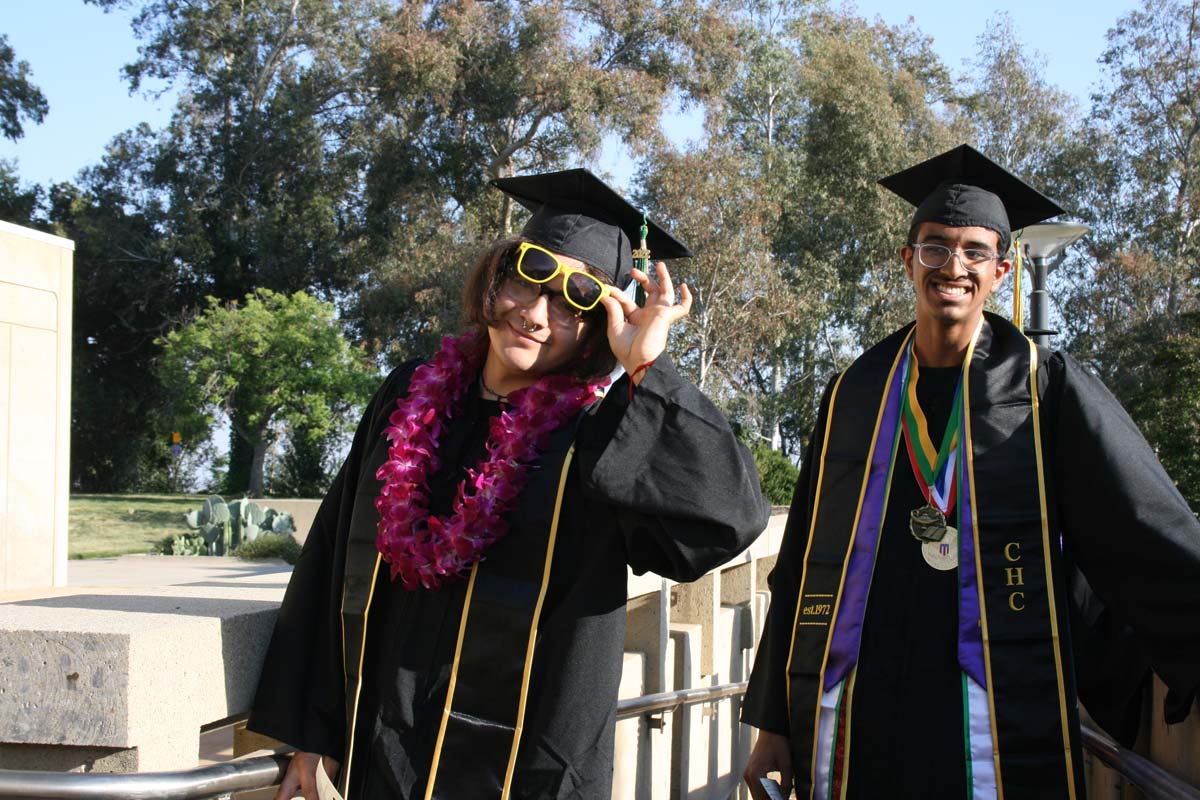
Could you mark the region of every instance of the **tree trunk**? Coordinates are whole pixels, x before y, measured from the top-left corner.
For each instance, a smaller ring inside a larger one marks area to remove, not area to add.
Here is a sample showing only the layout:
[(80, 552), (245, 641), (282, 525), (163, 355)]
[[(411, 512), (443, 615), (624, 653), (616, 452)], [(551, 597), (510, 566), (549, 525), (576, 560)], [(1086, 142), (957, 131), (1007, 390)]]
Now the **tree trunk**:
[(264, 479), (264, 466), (267, 443), (261, 440), (253, 445), (252, 457), (248, 493), (248, 497), (259, 498), (263, 497)]
[(226, 496), (236, 496), (247, 492), (251, 479), (254, 447), (237, 431), (238, 425), (231, 423), (229, 437), (229, 446), (228, 467), (220, 489)]

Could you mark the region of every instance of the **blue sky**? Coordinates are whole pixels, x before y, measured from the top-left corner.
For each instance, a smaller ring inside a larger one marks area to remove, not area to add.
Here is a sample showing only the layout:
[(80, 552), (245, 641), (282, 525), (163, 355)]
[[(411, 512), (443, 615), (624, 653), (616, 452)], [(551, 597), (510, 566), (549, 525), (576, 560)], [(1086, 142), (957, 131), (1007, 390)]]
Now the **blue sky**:
[[(6, 34), (19, 59), (29, 61), (35, 82), (47, 97), (51, 110), (42, 126), (26, 125), (26, 136), (16, 144), (0, 138), (0, 159), (16, 160), (23, 181), (46, 184), (73, 178), (80, 169), (99, 160), (110, 138), (144, 121), (156, 126), (168, 121), (173, 97), (130, 96), (119, 70), (137, 55), (128, 12), (106, 13), (79, 0), (0, 0), (0, 33)], [(1046, 57), (1045, 78), (1078, 98), (1086, 109), (1088, 93), (1100, 76), (1096, 60), (1104, 49), (1106, 32), (1120, 16), (1137, 5), (1136, 0), (1065, 0), (1057, 4), (1025, 0), (1009, 3), (914, 0), (898, 3), (885, 0), (862, 0), (853, 5), (866, 17), (881, 16), (887, 23), (900, 24), (911, 16), (922, 31), (933, 37), (935, 50), (952, 70), (963, 71), (965, 59), (972, 57), (985, 21), (1000, 9), (1010, 12), (1023, 42)], [(595, 166), (627, 185), (631, 168), (623, 153), (610, 146)], [(677, 119), (670, 122), (671, 135), (683, 140), (699, 131), (694, 120)]]

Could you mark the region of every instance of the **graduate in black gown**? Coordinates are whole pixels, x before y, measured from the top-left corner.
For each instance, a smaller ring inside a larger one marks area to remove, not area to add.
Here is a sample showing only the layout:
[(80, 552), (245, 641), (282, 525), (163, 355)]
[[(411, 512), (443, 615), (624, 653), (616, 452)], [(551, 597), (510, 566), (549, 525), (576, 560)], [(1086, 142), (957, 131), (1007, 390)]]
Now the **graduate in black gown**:
[[(656, 282), (632, 267), (630, 238), (644, 222), (640, 213), (584, 169), (493, 182), (534, 212), (518, 240), (498, 243), (481, 256), (469, 280), (463, 302), (475, 329), (446, 343), (428, 362), (403, 365), (388, 377), (366, 410), (349, 454), (317, 515), (283, 601), (248, 726), (298, 749), (277, 797), (315, 797), (319, 766), (348, 798), (608, 798), (611, 792), (615, 713), (624, 637), (627, 567), (683, 581), (694, 579), (745, 549), (764, 528), (770, 508), (761, 494), (754, 462), (715, 407), (677, 372), (665, 350), (669, 327), (688, 313), (692, 297), (658, 262)], [(668, 234), (650, 223), (643, 245), (660, 257), (691, 255)], [(615, 290), (632, 276), (647, 293), (643, 308)], [(617, 361), (626, 371), (600, 401), (597, 390)]]
[(983, 310), (985, 301), (1012, 268), (1007, 256), (1012, 232), (1062, 212), (1058, 206), (965, 144), (880, 182), (918, 207), (901, 257), (916, 292), (916, 321), (869, 349), (825, 390), (771, 583), (772, 599), (742, 716), (761, 733), (744, 775), (756, 799), (767, 797), (758, 780), (776, 770), (800, 798), (1074, 798), (1084, 796), (1077, 699), (1115, 736), (1136, 732), (1140, 693), (1152, 668), (1169, 687), (1167, 721), (1186, 717), (1200, 682), (1200, 525), (1136, 428), (1107, 389), (1069, 356), (1037, 347), (1010, 323)]

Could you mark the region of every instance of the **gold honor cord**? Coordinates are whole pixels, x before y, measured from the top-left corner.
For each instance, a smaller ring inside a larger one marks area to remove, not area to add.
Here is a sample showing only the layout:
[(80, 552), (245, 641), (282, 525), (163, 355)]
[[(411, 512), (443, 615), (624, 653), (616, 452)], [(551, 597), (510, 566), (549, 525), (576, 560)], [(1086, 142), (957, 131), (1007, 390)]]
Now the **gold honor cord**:
[(508, 800), (522, 732), (531, 672), (540, 615), (548, 587), (561, 509), (569, 467), (573, 458), (574, 448), (573, 443), (566, 454), (560, 477), (546, 552), (543, 579), (530, 628), (516, 723), (511, 751), (501, 796), (501, 800)]
[(1076, 794), (1072, 747), (1070, 741), (1064, 675), (1058, 627), (1054, 584), (1051, 561), (1051, 550), (1040, 425), (1040, 398), (1037, 381), (1038, 363), (1037, 346), (1030, 340), (1030, 384), (1034, 438), (1037, 466), (1042, 538), (1047, 586), (1047, 593), (1059, 698), (1060, 721), (1065, 754), (1069, 799), (1074, 800)]
[(461, 653), (479, 561), (472, 566), (466, 592), (452, 667), (444, 708), (430, 768), (424, 800), (431, 800), (433, 793), (445, 734), (451, 711), (454, 693), (456, 686)]
[[(376, 558), (371, 580), (371, 584), (363, 614), (362, 633), (362, 644), (359, 655), (354, 696), (353, 710), (349, 724), (349, 739), (346, 754), (346, 764), (341, 776), (341, 783), (344, 797), (349, 794), (349, 782), (359, 701), (361, 693), (363, 660), (365, 655), (366, 643), (367, 621), (382, 558), (381, 553)], [(345, 681), (345, 624), (343, 619), (342, 629), (343, 647), (343, 669)], [(343, 614), (345, 601), (345, 588), (343, 594)]]
[(1023, 262), (1021, 241), (1018, 237), (1013, 244), (1016, 250), (1013, 307), (1013, 325), (1024, 333), (1024, 311), (1023, 306), (1022, 283)]

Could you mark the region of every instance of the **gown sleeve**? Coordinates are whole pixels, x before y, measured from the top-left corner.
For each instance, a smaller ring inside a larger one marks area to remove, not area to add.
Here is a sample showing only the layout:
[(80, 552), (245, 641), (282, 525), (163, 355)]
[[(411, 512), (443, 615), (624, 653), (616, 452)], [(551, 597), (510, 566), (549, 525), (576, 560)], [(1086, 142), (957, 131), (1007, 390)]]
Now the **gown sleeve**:
[(785, 736), (789, 735), (790, 727), (786, 681), (786, 675), (794, 625), (794, 615), (811, 520), (810, 513), (816, 490), (816, 465), (824, 446), (823, 436), (832, 386), (832, 380), (826, 389), (795, 487), (776, 563), (768, 577), (771, 599), (761, 639), (758, 644), (749, 686), (742, 705), (742, 721), (756, 728)]
[(725, 418), (697, 388), (679, 375), (669, 357), (662, 355), (654, 363), (630, 397), (628, 376), (619, 380), (580, 431), (576, 444), (585, 496), (610, 508), (625, 546), (628, 563), (637, 574), (651, 571), (678, 581), (693, 580), (742, 551), (764, 530), (771, 508), (761, 492), (756, 465), (748, 449), (738, 441)]
[(297, 561), (281, 604), (246, 727), (304, 751), (342, 758), (345, 733), (344, 687), (341, 633), (340, 603), (346, 543), (355, 494), (367, 455), (391, 412), (391, 404), (411, 373), (411, 364), (393, 371), (364, 411), (348, 455), (320, 506)]
[(1149, 657), (1150, 664), (1168, 688), (1166, 721), (1178, 722), (1187, 715), (1200, 682), (1200, 524), (1129, 416), (1106, 387), (1070, 357), (1057, 353), (1050, 359), (1051, 375), (1048, 403), (1053, 405), (1053, 476), (1057, 500), (1057, 513), (1066, 548), (1117, 623), (1129, 626)]

